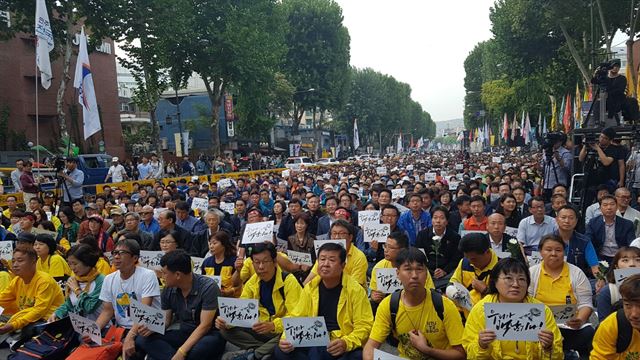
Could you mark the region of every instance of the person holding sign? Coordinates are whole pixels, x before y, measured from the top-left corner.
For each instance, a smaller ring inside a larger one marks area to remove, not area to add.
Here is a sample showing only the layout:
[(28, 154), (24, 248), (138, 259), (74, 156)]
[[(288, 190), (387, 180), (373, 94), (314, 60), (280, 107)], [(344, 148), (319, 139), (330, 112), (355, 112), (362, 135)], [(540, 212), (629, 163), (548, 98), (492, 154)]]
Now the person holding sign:
[(594, 333), (593, 327), (587, 323), (593, 311), (591, 286), (587, 277), (577, 266), (567, 263), (564, 259), (565, 244), (559, 236), (553, 235), (547, 235), (540, 240), (539, 248), (543, 259), (542, 263), (530, 267), (531, 281), (529, 288), (529, 294), (541, 302), (549, 306), (571, 304), (577, 304), (577, 314), (566, 322), (560, 329), (563, 336), (563, 347), (566, 353), (573, 350), (586, 355), (591, 351), (591, 343)]
[(225, 359), (236, 359), (240, 358), (247, 359), (261, 359), (272, 354), (278, 342), (283, 331), (282, 317), (290, 316), (300, 297), (302, 290), (295, 276), (282, 271), (276, 262), (277, 254), (275, 246), (271, 243), (255, 244), (249, 250), (255, 273), (244, 286), (240, 299), (258, 299), (258, 305), (259, 321), (250, 328), (233, 327), (229, 325), (220, 317), (216, 318), (215, 326), (219, 329), (226, 340), (241, 348), (241, 351), (225, 355)]
[[(367, 299), (366, 292), (359, 282), (352, 277), (346, 269), (347, 251), (341, 245), (333, 243), (325, 243), (320, 247), (316, 264), (318, 271), (318, 276), (314, 277), (303, 290), (298, 300), (297, 305), (291, 314), (292, 317), (324, 317), (327, 329), (330, 333), (330, 343), (325, 347), (296, 348), (287, 340), (284, 334), (275, 350), (275, 359), (284, 360), (338, 358), (346, 360), (358, 360), (362, 358), (362, 353), (361, 349), (369, 335), (373, 324), (373, 315)], [(331, 228), (332, 236), (337, 228), (345, 228), (344, 224)]]
[(45, 272), (52, 276), (57, 281), (66, 281), (72, 274), (71, 269), (63, 257), (57, 254), (57, 247), (56, 242), (52, 235), (46, 234), (36, 234), (36, 240), (34, 244), (34, 249), (38, 255), (37, 270)]
[[(543, 359), (560, 360), (565, 358), (562, 349), (562, 338), (552, 312), (548, 306), (544, 305), (544, 321), (538, 334), (538, 341), (497, 340), (497, 334), (495, 330), (490, 330), (484, 305), (488, 303), (527, 304), (539, 304), (540, 302), (526, 293), (530, 283), (529, 269), (521, 261), (511, 258), (506, 258), (499, 261), (493, 269), (490, 277), (488, 295), (474, 306), (469, 315), (464, 329), (463, 344), (469, 359)], [(524, 327), (522, 323), (527, 319), (512, 320), (521, 324), (519, 328), (513, 323), (502, 323), (501, 332), (506, 338)]]
[[(346, 240), (347, 261), (344, 269), (345, 273), (349, 275), (365, 288), (368, 263), (365, 255), (352, 243), (355, 236), (355, 228), (348, 221), (339, 219), (332, 224), (330, 230), (330, 237), (334, 240), (342, 239)], [(305, 285), (311, 282), (318, 274), (318, 261), (316, 261), (309, 275), (304, 283)]]
[(423, 201), (421, 195), (417, 193), (412, 193), (407, 196), (408, 202), (408, 206), (410, 210), (402, 214), (398, 220), (398, 225), (401, 230), (406, 232), (409, 238), (409, 242), (411, 246), (415, 246), (417, 236), (419, 232), (432, 226), (432, 221), (430, 213), (422, 209)]
[(105, 276), (99, 273), (95, 266), (101, 254), (86, 244), (77, 244), (72, 247), (67, 254), (69, 265), (73, 271), (73, 276), (67, 280), (65, 292), (65, 302), (49, 317), (48, 321), (52, 322), (65, 317), (72, 313), (85, 317), (92, 320), (97, 319), (102, 309), (102, 303), (99, 298), (103, 281)]
[[(288, 249), (299, 252), (307, 253), (311, 255), (312, 261), (315, 261), (314, 241), (316, 238), (314, 234), (309, 231), (311, 220), (310, 216), (306, 213), (303, 212), (294, 217), (295, 233), (288, 238)], [(296, 278), (300, 279), (300, 281), (304, 281), (309, 274), (310, 268), (309, 266), (301, 265), (300, 270), (295, 272)]]
[(12, 267), (13, 278), (7, 288), (0, 292), (0, 306), (5, 309), (0, 319), (3, 323), (0, 327), (0, 343), (4, 342), (10, 335), (14, 340), (27, 339), (35, 335), (34, 325), (47, 320), (51, 315), (65, 300), (59, 285), (49, 274), (37, 270), (37, 254), (32, 247), (21, 245), (15, 248), (13, 252)]
[[(420, 250), (413, 248), (407, 248), (399, 251), (395, 264), (397, 275), (403, 286), (403, 290), (383, 299), (377, 310), (372, 330), (363, 352), (363, 359), (372, 360), (374, 349), (378, 349), (387, 339), (389, 335), (398, 341), (398, 349), (401, 357), (411, 359), (422, 359), (426, 357), (436, 359), (466, 359), (465, 352), (462, 346), (463, 325), (455, 304), (432, 289), (427, 289), (421, 285), (426, 282), (429, 274), (426, 257)], [(396, 295), (398, 303), (394, 312), (391, 308)], [(435, 305), (434, 299), (440, 303)]]
[(603, 322), (605, 318), (622, 307), (621, 301), (621, 297), (618, 286), (616, 282), (614, 274), (616, 269), (640, 268), (640, 248), (632, 246), (630, 247), (624, 247), (619, 249), (610, 265), (611, 267), (606, 276), (608, 284), (597, 293), (597, 312), (599, 321)]
[[(462, 285), (470, 291), (471, 299), (472, 304), (476, 304), (488, 293), (490, 277), (491, 272), (498, 261), (498, 257), (491, 248), (488, 237), (480, 233), (469, 233), (462, 238), (460, 244), (460, 249), (464, 256), (459, 263), (450, 280), (450, 283), (458, 283)], [(464, 313), (469, 313), (466, 309)]]
[(604, 360), (619, 359), (621, 360), (632, 359), (640, 353), (640, 273), (629, 277), (622, 283), (619, 290), (622, 297), (623, 307), (610, 315), (600, 324), (595, 334), (593, 344), (593, 349), (590, 355), (590, 359), (595, 360)]
[(231, 241), (229, 234), (223, 231), (218, 231), (211, 235), (208, 242), (210, 256), (204, 259), (201, 267), (202, 275), (216, 276), (220, 276), (221, 282), (221, 287), (220, 292), (223, 297), (238, 297), (242, 288), (242, 284), (234, 266), (237, 258), (236, 255), (237, 251), (236, 247)]
[(218, 305), (219, 290), (213, 279), (197, 274), (193, 274), (191, 270), (192, 265), (190, 256), (183, 250), (177, 250), (164, 255), (160, 261), (162, 268), (162, 275), (166, 285), (161, 296), (161, 306), (165, 313), (165, 331), (164, 335), (152, 332), (145, 325), (140, 325), (136, 328), (138, 335), (135, 339), (135, 346), (145, 352), (149, 359), (202, 359), (209, 358), (213, 354), (220, 354), (224, 352), (225, 342), (220, 333), (213, 328), (214, 319)]
[(123, 342), (123, 349), (128, 357), (136, 353), (134, 340), (138, 330), (138, 325), (133, 324), (130, 311), (130, 302), (132, 298), (145, 305), (159, 308), (160, 287), (154, 271), (137, 265), (140, 255), (140, 246), (136, 240), (127, 239), (118, 241), (112, 254), (113, 258), (113, 264), (117, 271), (106, 276), (100, 293), (100, 299), (103, 305), (103, 309), (96, 322), (101, 329), (105, 328), (115, 316), (115, 325), (130, 329)]

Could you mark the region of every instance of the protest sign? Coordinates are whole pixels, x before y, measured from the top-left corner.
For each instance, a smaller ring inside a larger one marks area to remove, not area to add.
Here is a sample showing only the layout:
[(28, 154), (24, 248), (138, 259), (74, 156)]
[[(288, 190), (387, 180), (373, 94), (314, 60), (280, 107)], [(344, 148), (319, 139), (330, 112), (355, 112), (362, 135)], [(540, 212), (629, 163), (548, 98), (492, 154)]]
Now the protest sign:
[(448, 186), (449, 186), (449, 190), (457, 190), (460, 184), (460, 182), (456, 181), (449, 181)]
[(381, 268), (379, 269), (375, 269), (376, 277), (377, 291), (387, 294), (390, 294), (394, 292), (403, 288), (402, 284), (399, 280), (397, 276), (397, 272), (396, 268)]
[(273, 221), (262, 222), (249, 224), (246, 224), (245, 231), (242, 240), (242, 244), (250, 244), (268, 242), (273, 242)]
[(508, 236), (509, 235), (514, 238), (517, 238), (518, 228), (514, 227), (507, 227), (509, 226), (505, 227), (505, 232)]
[(287, 253), (288, 256), (290, 261), (295, 264), (311, 266), (313, 265), (312, 258), (311, 254), (307, 253), (290, 250), (288, 250)]
[(575, 316), (577, 312), (577, 305), (573, 304), (567, 304), (565, 305), (557, 305), (549, 306), (555, 318), (558, 325), (563, 325), (569, 320)]
[(308, 347), (327, 346), (330, 340), (324, 317), (287, 317), (282, 319), (283, 325), (287, 341), (288, 341), (295, 347)]
[(538, 341), (538, 333), (545, 328), (545, 305), (540, 303), (484, 303), (485, 315), (485, 325), (487, 329), (494, 330), (497, 336), (497, 340), (530, 341)]
[(221, 202), (220, 205), (220, 209), (225, 212), (231, 215), (234, 215), (235, 213), (235, 204), (233, 203)]
[(160, 263), (160, 259), (164, 256), (164, 252), (160, 251), (155, 251), (141, 250), (140, 253), (139, 260), (140, 266), (153, 270), (158, 270), (161, 268)]
[(640, 273), (640, 268), (633, 267), (633, 268), (618, 269), (614, 269), (614, 276), (615, 282), (618, 287), (629, 277), (633, 275), (638, 274)]
[(169, 209), (165, 208), (156, 208), (152, 211), (154, 211), (154, 213), (153, 217), (157, 220), (162, 212)]
[(378, 349), (374, 349), (374, 360), (404, 360), (403, 358), (385, 352)]
[(429, 182), (430, 181), (436, 181), (437, 175), (436, 173), (432, 172), (427, 172), (429, 173), (425, 173), (425, 181)]
[(202, 213), (206, 212), (208, 209), (208, 199), (204, 198), (199, 198), (197, 197), (192, 199), (191, 209), (196, 211), (196, 209)]
[(315, 240), (314, 242), (314, 246), (316, 255), (316, 257), (320, 248), (320, 247), (326, 243), (334, 243), (339, 244), (346, 249), (346, 240), (344, 239), (338, 239), (336, 240), (330, 239), (328, 240)]
[(538, 251), (532, 251), (531, 255), (526, 257), (530, 267), (541, 263), (543, 259), (542, 258), (541, 253)]
[[(276, 247), (278, 252), (287, 252), (288, 248), (288, 241), (281, 239), (277, 238), (277, 242)], [(276, 233), (277, 235), (277, 232), (273, 232)]]
[(281, 175), (282, 175), (283, 178), (287, 178), (291, 176), (290, 175), (291, 171), (289, 170), (283, 170)]
[(453, 301), (459, 307), (470, 311), (473, 306), (470, 293), (468, 289), (461, 284), (456, 282), (452, 282), (446, 289), (446, 293), (447, 297)]
[(102, 340), (101, 333), (100, 329), (95, 321), (89, 319), (76, 314), (70, 312), (69, 315), (74, 331), (81, 335), (81, 338), (85, 337), (89, 337), (92, 341), (98, 345), (102, 345)]
[(224, 178), (226, 179), (222, 179), (217, 182), (219, 190), (220, 189), (225, 189), (229, 187), (233, 184), (231, 179), (229, 178)]
[(456, 170), (463, 170), (464, 168), (464, 164), (456, 164), (455, 167)]
[(258, 300), (254, 299), (240, 299), (224, 297), (218, 297), (220, 316), (228, 325), (250, 328), (259, 321), (258, 312)]
[(7, 260), (7, 261), (12, 259), (13, 251), (13, 242), (11, 241), (0, 241), (0, 259)]
[(492, 157), (492, 163), (501, 163), (502, 159), (499, 155), (498, 157)]
[(406, 193), (405, 189), (403, 188), (399, 189), (392, 189), (392, 199), (400, 199), (405, 197)]
[(192, 272), (196, 274), (201, 274), (202, 272), (202, 264), (204, 260), (204, 258), (196, 257), (191, 256), (192, 266)]
[(366, 211), (359, 211), (358, 214), (358, 225), (361, 226), (372, 223), (375, 224), (379, 224), (380, 222), (380, 211), (378, 210), (368, 210)]
[(414, 165), (409, 164), (409, 165), (406, 166), (406, 170), (409, 171), (413, 171), (414, 169)]
[(363, 227), (363, 241), (368, 242), (376, 241), (380, 243), (386, 243), (387, 238), (390, 233), (390, 224), (369, 224)]
[(164, 310), (159, 309), (145, 305), (134, 299), (130, 299), (130, 313), (134, 324), (142, 324), (152, 331), (159, 334), (164, 335), (165, 329), (165, 322), (166, 322)]
[(387, 168), (385, 167), (377, 167), (376, 170), (377, 175), (378, 175), (382, 176), (387, 175)]

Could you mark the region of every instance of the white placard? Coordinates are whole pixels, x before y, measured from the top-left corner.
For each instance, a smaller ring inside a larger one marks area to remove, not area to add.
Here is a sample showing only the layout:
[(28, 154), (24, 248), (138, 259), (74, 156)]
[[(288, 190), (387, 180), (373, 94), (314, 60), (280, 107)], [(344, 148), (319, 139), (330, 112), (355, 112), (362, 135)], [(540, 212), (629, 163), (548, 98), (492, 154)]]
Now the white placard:
[(543, 259), (542, 258), (541, 253), (538, 251), (532, 251), (531, 255), (526, 257), (528, 258), (527, 259), (529, 266), (530, 267), (541, 263)]
[(492, 157), (492, 163), (501, 163), (502, 159), (499, 155), (498, 157)]
[(312, 258), (311, 254), (307, 253), (290, 250), (288, 250), (287, 253), (289, 259), (292, 263), (296, 264), (309, 266), (313, 266)]
[(168, 210), (168, 208), (154, 208), (153, 213), (154, 211), (154, 213), (153, 217), (157, 220), (162, 212), (166, 210)]
[(376, 174), (382, 176), (387, 175), (387, 168), (383, 166), (381, 167), (376, 167)]
[(378, 210), (368, 210), (366, 211), (359, 211), (358, 214), (358, 225), (362, 227), (363, 226), (367, 224), (379, 224), (380, 222), (380, 211)]
[(470, 293), (468, 289), (461, 284), (456, 282), (452, 282), (446, 289), (446, 293), (447, 297), (453, 301), (459, 307), (470, 311), (473, 306)]
[(286, 340), (291, 343), (294, 347), (310, 347), (327, 346), (330, 340), (324, 317), (286, 317), (282, 319)]
[(485, 317), (485, 325), (487, 329), (495, 330), (497, 336), (497, 340), (527, 341), (538, 341), (538, 333), (545, 328), (545, 305), (538, 303), (484, 303)]
[(400, 199), (405, 197), (406, 193), (405, 189), (403, 188), (399, 189), (392, 189), (392, 199)]
[(283, 170), (281, 175), (283, 178), (287, 178), (290, 177), (290, 170)]
[(273, 229), (274, 221), (267, 221), (265, 222), (254, 223), (250, 224), (246, 224), (244, 234), (242, 240), (242, 244), (251, 244), (267, 242), (273, 242)]
[(126, 204), (122, 203), (120, 203), (119, 206), (123, 211), (126, 214), (128, 211)]
[[(276, 248), (278, 252), (281, 252), (286, 253), (288, 249), (288, 241), (281, 239), (277, 238), (277, 243)], [(274, 234), (277, 234), (277, 231), (274, 231)]]
[(235, 213), (235, 204), (233, 203), (221, 202), (220, 205), (220, 209), (225, 212), (226, 212), (231, 215), (234, 215)]
[(208, 199), (196, 197), (192, 199), (191, 209), (194, 210), (198, 209), (197, 210), (202, 213), (206, 212), (207, 211), (209, 206), (208, 203)]
[(258, 300), (254, 299), (240, 299), (224, 297), (218, 297), (218, 306), (219, 304), (220, 317), (229, 325), (247, 328), (250, 328), (259, 321)]
[(378, 349), (374, 349), (374, 355), (373, 359), (376, 360), (404, 360), (404, 358), (387, 353)]
[(219, 190), (220, 189), (225, 189), (231, 186), (232, 184), (232, 180), (228, 178), (224, 178), (226, 179), (222, 179), (217, 182)]
[(375, 269), (376, 277), (377, 291), (387, 294), (390, 294), (394, 292), (403, 288), (402, 284), (399, 280), (397, 276), (397, 270), (394, 268), (381, 268), (379, 269)]
[(369, 224), (363, 227), (363, 240), (366, 242), (371, 242), (375, 240), (380, 243), (386, 243), (387, 238), (390, 233), (390, 224)]
[(425, 180), (426, 181), (436, 181), (437, 175), (436, 173), (432, 172), (428, 172), (424, 174)]
[(406, 168), (407, 171), (413, 171), (414, 169), (414, 165), (407, 165)]
[(344, 239), (338, 239), (336, 240), (330, 239), (328, 240), (314, 240), (314, 245), (316, 256), (317, 257), (320, 247), (326, 243), (335, 243), (340, 245), (344, 248), (346, 249), (346, 240)]
[(508, 163), (503, 163), (502, 165), (502, 169), (504, 170), (508, 170), (511, 166), (512, 168), (512, 164)]
[(614, 276), (615, 282), (618, 287), (629, 277), (636, 274), (640, 274), (640, 268), (633, 267), (635, 268), (615, 269), (614, 270)]
[(74, 331), (81, 335), (81, 338), (85, 337), (89, 337), (93, 342), (100, 346), (102, 345), (102, 340), (101, 333), (100, 329), (95, 321), (89, 319), (76, 314), (70, 312), (69, 315)]
[(166, 322), (164, 310), (159, 309), (145, 305), (134, 299), (130, 299), (130, 314), (134, 324), (142, 324), (150, 330), (163, 336), (165, 332), (165, 324)]
[(51, 221), (52, 216), (52, 212), (45, 212), (47, 217), (47, 220), (50, 221)]
[(6, 260), (8, 261), (12, 259), (13, 253), (13, 242), (11, 241), (0, 241), (0, 259)]
[(196, 257), (191, 256), (192, 266), (192, 272), (196, 274), (201, 274), (202, 272), (202, 264), (204, 260), (204, 258)]
[(450, 180), (448, 184), (449, 186), (449, 190), (457, 190), (460, 184), (460, 182), (451, 181)]
[(455, 167), (456, 170), (463, 170), (464, 168), (464, 164), (456, 164)]
[(514, 238), (517, 238), (518, 228), (514, 227), (508, 227), (508, 225), (505, 229), (505, 233), (508, 235), (509, 235)]
[(140, 266), (153, 270), (160, 270), (161, 266), (160, 265), (160, 259), (164, 256), (164, 252), (160, 251), (153, 251), (141, 250), (140, 253), (139, 260)]
[(479, 230), (461, 230), (460, 233), (461, 238), (465, 236), (466, 234), (477, 233), (483, 234), (487, 234), (487, 231)]
[(494, 251), (499, 259), (502, 259), (511, 257), (511, 253), (507, 251), (495, 251), (494, 249)]
[(558, 325), (563, 325), (569, 320), (573, 318), (577, 313), (577, 304), (567, 304), (565, 305), (559, 305), (549, 306), (555, 318)]

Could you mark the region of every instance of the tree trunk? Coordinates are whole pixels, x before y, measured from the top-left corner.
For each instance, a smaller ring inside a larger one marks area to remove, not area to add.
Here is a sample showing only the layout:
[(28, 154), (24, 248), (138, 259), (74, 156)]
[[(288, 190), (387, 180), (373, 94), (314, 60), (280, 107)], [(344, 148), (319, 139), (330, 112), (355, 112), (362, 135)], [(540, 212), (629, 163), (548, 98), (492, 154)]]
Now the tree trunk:
[(292, 135), (299, 135), (299, 126), (303, 116), (305, 112), (305, 109), (301, 107), (297, 107), (294, 112), (294, 116), (292, 126)]
[(571, 37), (567, 30), (565, 26), (561, 21), (562, 20), (556, 19), (557, 23), (561, 30), (564, 36), (568, 46), (571, 54), (579, 69), (585, 83), (590, 83), (591, 76), (588, 71), (575, 46), (574, 41)]
[(71, 16), (67, 16), (66, 25), (66, 33), (65, 42), (63, 50), (63, 74), (60, 80), (60, 86), (57, 93), (56, 100), (56, 106), (59, 128), (59, 134), (61, 139), (69, 136), (68, 134), (66, 120), (66, 114), (64, 108), (64, 97), (66, 90), (67, 84), (70, 79), (69, 73), (70, 63), (72, 55), (72, 44), (74, 33), (73, 23)]
[(612, 35), (610, 36), (609, 37), (608, 32), (605, 18), (601, 4), (601, 0), (596, 0), (596, 3), (598, 8), (598, 12), (602, 29), (603, 33), (604, 38), (605, 37), (606, 46), (607, 58), (611, 53), (612, 41), (615, 34), (615, 29)]
[[(212, 106), (211, 125), (210, 123), (212, 134), (211, 138), (212, 140), (212, 147), (213, 155), (217, 156), (221, 154), (220, 138), (219, 131), (219, 117), (221, 97), (224, 89), (224, 84), (222, 80), (213, 80), (213, 86), (211, 86), (210, 77), (204, 75), (200, 73), (200, 75), (204, 81)], [(211, 78), (216, 78), (213, 75)]]

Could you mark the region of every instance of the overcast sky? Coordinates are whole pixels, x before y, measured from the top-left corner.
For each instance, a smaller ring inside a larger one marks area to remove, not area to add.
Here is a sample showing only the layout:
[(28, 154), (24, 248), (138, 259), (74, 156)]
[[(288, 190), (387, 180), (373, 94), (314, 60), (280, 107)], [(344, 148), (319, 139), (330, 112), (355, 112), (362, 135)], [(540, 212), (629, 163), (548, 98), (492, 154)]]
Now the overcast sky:
[(489, 9), (495, 0), (393, 0), (335, 0), (343, 7), (344, 23), (348, 27), (351, 38), (351, 64), (359, 68), (370, 67), (377, 71), (394, 76), (397, 80), (410, 84), (413, 91), (412, 98), (420, 103), (424, 109), (430, 113), (435, 121), (439, 121), (462, 118), (464, 102), (464, 60), (477, 42), (491, 38), (489, 14)]

